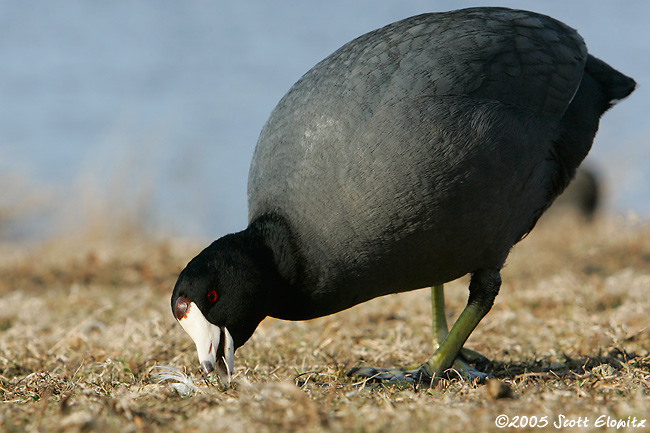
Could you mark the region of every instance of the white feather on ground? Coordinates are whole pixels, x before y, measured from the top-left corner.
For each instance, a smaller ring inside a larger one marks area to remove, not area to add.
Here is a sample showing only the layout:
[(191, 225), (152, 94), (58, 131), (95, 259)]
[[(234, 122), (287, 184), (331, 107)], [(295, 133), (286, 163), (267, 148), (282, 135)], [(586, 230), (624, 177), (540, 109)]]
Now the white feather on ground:
[(194, 384), (192, 378), (184, 373), (180, 370), (174, 367), (165, 365), (152, 366), (152, 370), (156, 369), (157, 371), (152, 371), (151, 376), (155, 379), (157, 379), (159, 384), (170, 380), (173, 388), (183, 397), (188, 397), (199, 391), (198, 389)]

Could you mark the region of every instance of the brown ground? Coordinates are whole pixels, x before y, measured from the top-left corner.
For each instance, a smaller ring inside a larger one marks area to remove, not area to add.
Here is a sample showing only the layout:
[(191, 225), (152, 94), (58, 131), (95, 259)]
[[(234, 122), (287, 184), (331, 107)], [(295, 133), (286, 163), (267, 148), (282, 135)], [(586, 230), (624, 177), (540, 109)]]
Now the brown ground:
[[(532, 431), (554, 431), (559, 418), (570, 422), (560, 431), (575, 431), (579, 425), (595, 431), (650, 431), (650, 427), (632, 428), (631, 421), (650, 419), (650, 329), (650, 227), (616, 218), (588, 225), (566, 217), (546, 221), (514, 250), (503, 273), (503, 286), (494, 308), (471, 337), (467, 345), (494, 360), (489, 370), (502, 382), (475, 387), (460, 381), (442, 382), (432, 389), (396, 388), (378, 389), (356, 386), (343, 373), (359, 363), (380, 366), (403, 365), (425, 360), (431, 351), (429, 293), (424, 290), (381, 298), (332, 316), (308, 322), (264, 321), (251, 340), (236, 353), (234, 387), (224, 391), (218, 381), (201, 379), (193, 343), (171, 316), (169, 297), (178, 272), (203, 245), (196, 242), (173, 240), (153, 241), (134, 233), (114, 237), (89, 235), (32, 246), (4, 244), (0, 246), (0, 431), (77, 432), (181, 431), (286, 432), (297, 431), (412, 432), (524, 431), (528, 428), (497, 428), (497, 417), (503, 413), (514, 425), (548, 424)], [(181, 397), (170, 383), (157, 384), (150, 367), (167, 364), (184, 370), (193, 377), (199, 390), (190, 397)], [(467, 298), (466, 279), (447, 285), (446, 297), (450, 319), (461, 311)], [(629, 428), (597, 427), (606, 420), (630, 420)]]

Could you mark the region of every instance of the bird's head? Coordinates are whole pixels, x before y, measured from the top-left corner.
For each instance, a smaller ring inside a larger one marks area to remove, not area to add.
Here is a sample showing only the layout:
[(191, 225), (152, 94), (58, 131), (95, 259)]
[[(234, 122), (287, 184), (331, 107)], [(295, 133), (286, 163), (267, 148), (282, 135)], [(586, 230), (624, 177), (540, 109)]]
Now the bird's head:
[(207, 375), (215, 369), (224, 382), (228, 383), (233, 370), (235, 350), (249, 339), (258, 325), (265, 318), (265, 292), (263, 282), (264, 265), (268, 252), (254, 243), (243, 233), (228, 235), (214, 242), (193, 259), (180, 274), (173, 291), (171, 299), (171, 308), (177, 320), (193, 340), (196, 346), (200, 364)]

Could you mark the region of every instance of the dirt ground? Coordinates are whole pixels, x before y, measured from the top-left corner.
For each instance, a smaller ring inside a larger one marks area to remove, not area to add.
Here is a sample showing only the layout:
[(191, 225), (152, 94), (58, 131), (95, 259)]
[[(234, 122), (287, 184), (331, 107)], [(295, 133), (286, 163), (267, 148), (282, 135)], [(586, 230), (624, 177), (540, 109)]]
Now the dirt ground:
[[(0, 243), (0, 431), (84, 432), (88, 431), (279, 432), (306, 431), (365, 432), (572, 431), (649, 431), (650, 405), (650, 226), (614, 216), (588, 224), (572, 217), (549, 218), (514, 249), (502, 273), (504, 284), (492, 310), (466, 343), (492, 360), (489, 370), (497, 379), (485, 386), (473, 386), (460, 380), (442, 381), (432, 388), (374, 387), (346, 378), (345, 371), (356, 365), (393, 366), (424, 361), (431, 353), (431, 316), (428, 289), (384, 297), (331, 316), (307, 322), (264, 321), (249, 342), (236, 352), (234, 386), (225, 389), (217, 379), (201, 376), (193, 343), (171, 315), (170, 294), (179, 271), (204, 245), (200, 241), (148, 238), (134, 231), (120, 235), (79, 235), (35, 245)], [(467, 301), (467, 277), (445, 286), (450, 321), (457, 316)], [(154, 366), (172, 366), (185, 372), (194, 382), (189, 394), (169, 380), (159, 383)]]

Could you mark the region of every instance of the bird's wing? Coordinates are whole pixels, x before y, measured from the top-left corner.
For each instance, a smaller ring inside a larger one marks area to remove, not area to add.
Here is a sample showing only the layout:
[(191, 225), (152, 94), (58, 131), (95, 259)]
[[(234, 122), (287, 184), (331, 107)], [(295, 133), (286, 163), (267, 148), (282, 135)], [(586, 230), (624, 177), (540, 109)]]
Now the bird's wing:
[(581, 37), (575, 30), (549, 17), (529, 12), (498, 8), (476, 8), (450, 12), (419, 15), (390, 25), (364, 35), (341, 48), (303, 77), (310, 84), (330, 84), (340, 89), (340, 96), (367, 99), (362, 103), (371, 109), (381, 103), (395, 99), (423, 96), (466, 96), (497, 100), (556, 118), (561, 117), (579, 86), (587, 56), (587, 49)]
[[(516, 104), (548, 115), (561, 117), (578, 88), (587, 58), (587, 47), (576, 31), (549, 17), (516, 11), (512, 11), (502, 17), (497, 13), (489, 17), (483, 18), (484, 25), (482, 31), (475, 35), (470, 32), (464, 35), (458, 34), (455, 39), (460, 47), (466, 46), (471, 53), (473, 45), (479, 47), (477, 61), (484, 66), (480, 72), (481, 84), (472, 92), (467, 92), (473, 96), (485, 98), (496, 98), (504, 102)], [(454, 38), (454, 32), (450, 32), (446, 36)], [(479, 13), (476, 19), (480, 21), (482, 17)]]

